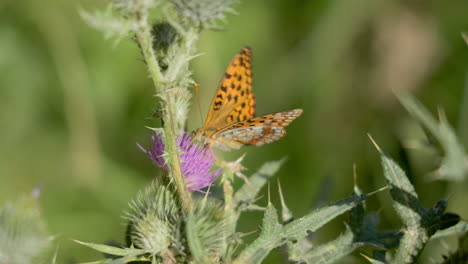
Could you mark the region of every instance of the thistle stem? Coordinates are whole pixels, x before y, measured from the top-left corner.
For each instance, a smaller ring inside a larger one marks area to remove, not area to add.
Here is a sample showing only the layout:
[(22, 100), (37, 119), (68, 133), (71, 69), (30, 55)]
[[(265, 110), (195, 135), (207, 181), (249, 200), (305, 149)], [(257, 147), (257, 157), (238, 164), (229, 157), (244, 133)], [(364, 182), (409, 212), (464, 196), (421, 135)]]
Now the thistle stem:
[(167, 153), (169, 153), (168, 165), (172, 179), (174, 180), (184, 212), (190, 212), (192, 205), (192, 201), (191, 196), (186, 187), (182, 173), (179, 153), (179, 149), (177, 143), (177, 134), (176, 121), (173, 114), (175, 113), (169, 92), (169, 86), (164, 75), (162, 74), (152, 46), (152, 37), (150, 27), (146, 21), (145, 16), (141, 16), (141, 22), (142, 30), (136, 33), (136, 38), (143, 55), (156, 90), (156, 94), (161, 95), (164, 112), (165, 123), (164, 128), (165, 144)]

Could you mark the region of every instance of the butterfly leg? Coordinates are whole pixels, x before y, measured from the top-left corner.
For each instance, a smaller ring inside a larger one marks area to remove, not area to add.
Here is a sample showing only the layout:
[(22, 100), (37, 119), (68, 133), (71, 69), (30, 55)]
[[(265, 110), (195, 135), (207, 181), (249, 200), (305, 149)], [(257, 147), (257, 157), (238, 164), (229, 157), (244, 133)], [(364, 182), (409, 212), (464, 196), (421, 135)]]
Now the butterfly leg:
[(213, 147), (208, 143), (207, 142), (206, 147), (209, 148), (212, 158), (216, 161), (218, 161), (218, 158), (215, 152), (214, 151)]

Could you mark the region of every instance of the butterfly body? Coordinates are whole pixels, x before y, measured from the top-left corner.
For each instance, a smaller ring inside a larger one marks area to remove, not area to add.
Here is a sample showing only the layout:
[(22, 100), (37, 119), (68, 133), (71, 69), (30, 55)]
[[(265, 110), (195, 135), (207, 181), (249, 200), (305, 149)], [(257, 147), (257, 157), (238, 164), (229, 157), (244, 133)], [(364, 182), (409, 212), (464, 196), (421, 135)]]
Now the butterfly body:
[(228, 151), (234, 149), (238, 149), (244, 145), (254, 145), (259, 146), (276, 141), (286, 134), (284, 128), (288, 125), (296, 118), (302, 114), (302, 109), (297, 109), (255, 117), (255, 97), (252, 91), (252, 70), (251, 61), (252, 53), (250, 47), (245, 47), (234, 57), (227, 69), (220, 83), (209, 110), (204, 126), (196, 131), (195, 135), (195, 139), (201, 141), (206, 144), (224, 151)]

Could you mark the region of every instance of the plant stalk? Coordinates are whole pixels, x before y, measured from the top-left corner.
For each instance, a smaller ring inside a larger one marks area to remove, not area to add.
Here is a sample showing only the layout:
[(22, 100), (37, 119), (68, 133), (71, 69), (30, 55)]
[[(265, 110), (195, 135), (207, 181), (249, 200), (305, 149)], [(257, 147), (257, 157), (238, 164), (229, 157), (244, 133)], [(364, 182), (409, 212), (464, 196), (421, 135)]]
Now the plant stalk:
[(189, 191), (187, 190), (182, 173), (179, 153), (179, 149), (177, 145), (177, 133), (176, 122), (174, 119), (174, 112), (173, 105), (171, 102), (171, 97), (168, 91), (169, 87), (161, 71), (153, 49), (152, 48), (152, 37), (150, 28), (145, 19), (142, 20), (146, 21), (142, 25), (142, 31), (136, 33), (136, 38), (143, 55), (156, 90), (156, 94), (161, 95), (164, 112), (164, 117), (165, 121), (164, 128), (165, 145), (166, 151), (169, 154), (168, 163), (170, 174), (175, 183), (182, 207), (185, 213), (190, 212), (192, 205), (192, 199)]

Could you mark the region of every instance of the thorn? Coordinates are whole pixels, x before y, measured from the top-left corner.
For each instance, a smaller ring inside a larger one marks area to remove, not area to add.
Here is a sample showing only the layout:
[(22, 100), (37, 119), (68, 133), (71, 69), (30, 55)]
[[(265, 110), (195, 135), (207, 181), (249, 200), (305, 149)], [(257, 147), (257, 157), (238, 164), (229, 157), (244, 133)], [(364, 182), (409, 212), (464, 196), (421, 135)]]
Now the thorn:
[(210, 184), (208, 187), (207, 191), (206, 192), (202, 201), (202, 209), (205, 207), (208, 197), (209, 192), (210, 194), (210, 189), (212, 185)]
[(381, 188), (367, 194), (366, 196), (370, 196), (382, 191), (388, 189), (389, 187), (390, 186), (385, 186)]
[(278, 189), (280, 197), (280, 200), (283, 208), (287, 207), (285, 203), (284, 197), (283, 195), (281, 186), (279, 178), (277, 178)]
[(146, 128), (153, 131), (159, 135), (161, 135), (163, 132), (162, 128), (155, 128), (147, 126), (144, 127)]
[(467, 45), (468, 43), (468, 33), (466, 32), (462, 32), (461, 35), (464, 40), (466, 43)]
[(360, 253), (360, 255), (370, 262), (372, 263), (372, 261), (375, 260), (369, 257), (363, 253)]
[(271, 204), (270, 187), (270, 182), (268, 182), (268, 204)]
[(292, 213), (291, 212), (287, 206), (283, 195), (281, 186), (280, 181), (277, 177), (277, 179), (278, 189), (280, 197), (280, 201), (282, 206), (282, 212), (283, 222), (287, 222), (293, 219)]
[(376, 142), (375, 141), (370, 134), (371, 133), (367, 133), (368, 136), (371, 141), (374, 145), (376, 149), (377, 149), (379, 153), (383, 153), (383, 152)]
[(57, 258), (59, 249), (59, 245), (57, 245), (55, 252), (53, 256), (52, 261), (53, 264), (58, 263), (56, 262)]
[(241, 233), (240, 236), (241, 238), (255, 233), (257, 232), (257, 230), (253, 230), (255, 231), (251, 231), (246, 233)]
[(287, 155), (286, 157), (285, 155), (284, 157), (280, 159), (280, 165), (283, 165), (288, 159)]
[(357, 164), (353, 163), (353, 172), (354, 182), (354, 186), (358, 185), (357, 184), (357, 172), (356, 165)]
[(253, 200), (251, 204), (254, 204), (260, 200), (265, 196), (261, 195), (259, 196)]
[(78, 240), (73, 239), (69, 239), (75, 242), (76, 243), (86, 246), (86, 243)]
[(448, 122), (447, 121), (446, 115), (444, 110), (443, 108), (439, 106), (437, 109), (439, 120), (439, 122), (444, 123)]

